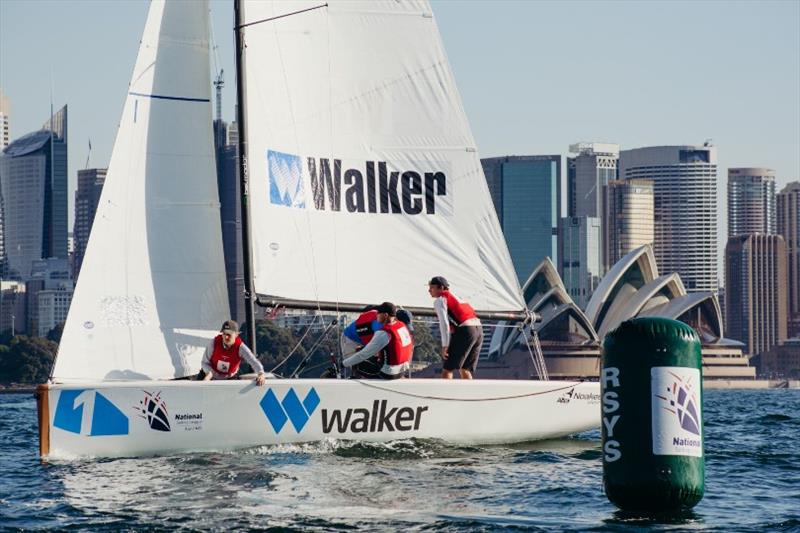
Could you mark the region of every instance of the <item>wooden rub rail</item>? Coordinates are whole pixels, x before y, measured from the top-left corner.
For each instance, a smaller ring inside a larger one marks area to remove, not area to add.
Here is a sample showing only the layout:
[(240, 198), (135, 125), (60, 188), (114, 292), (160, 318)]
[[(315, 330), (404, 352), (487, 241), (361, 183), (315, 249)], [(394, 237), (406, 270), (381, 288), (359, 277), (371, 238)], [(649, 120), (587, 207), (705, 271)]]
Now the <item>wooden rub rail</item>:
[(49, 454), (50, 442), (50, 426), (49, 422), (50, 418), (49, 407), (49, 384), (41, 384), (37, 386), (36, 392), (39, 432), (39, 453), (40, 457), (44, 457)]

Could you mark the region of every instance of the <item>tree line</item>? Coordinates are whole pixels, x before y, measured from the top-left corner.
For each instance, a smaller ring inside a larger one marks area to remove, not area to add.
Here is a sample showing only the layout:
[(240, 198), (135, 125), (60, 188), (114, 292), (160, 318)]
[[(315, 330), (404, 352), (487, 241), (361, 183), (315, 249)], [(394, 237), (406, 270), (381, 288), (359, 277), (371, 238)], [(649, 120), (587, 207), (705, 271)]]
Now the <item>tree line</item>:
[[(280, 376), (319, 377), (333, 366), (331, 356), (338, 357), (340, 326), (322, 323), (297, 327), (282, 327), (270, 320), (256, 321), (258, 357), (267, 371), (273, 371)], [(28, 385), (46, 382), (50, 375), (64, 325), (59, 325), (48, 333), (46, 337), (19, 335), (12, 336), (10, 330), (0, 334), (0, 384), (23, 384)], [(439, 347), (426, 323), (415, 323), (413, 332), (415, 345), (414, 361), (438, 361)]]

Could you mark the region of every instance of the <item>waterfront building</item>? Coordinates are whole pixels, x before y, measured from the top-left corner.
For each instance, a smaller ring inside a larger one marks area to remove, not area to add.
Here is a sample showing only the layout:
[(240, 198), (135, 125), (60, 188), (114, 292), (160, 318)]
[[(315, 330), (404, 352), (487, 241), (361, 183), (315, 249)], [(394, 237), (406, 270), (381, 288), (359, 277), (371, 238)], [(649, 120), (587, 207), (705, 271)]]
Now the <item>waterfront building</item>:
[(604, 273), (603, 269), (601, 249), (602, 235), (601, 218), (582, 216), (580, 217), (565, 217), (560, 220), (558, 236), (560, 274), (567, 292), (575, 303), (581, 308), (585, 307)]
[(780, 235), (751, 234), (732, 237), (728, 240), (725, 253), (726, 325), (729, 336), (744, 343), (748, 355), (756, 355), (767, 351), (777, 343), (787, 338), (787, 273), (786, 244)]
[(67, 259), (67, 154), (66, 131), (66, 106), (49, 121), (55, 129), (33, 132), (14, 141), (5, 148), (0, 156), (0, 194), (3, 200), (3, 239), (7, 276), (23, 280), (29, 279), (33, 261), (43, 258), (53, 257)]
[(619, 175), (621, 179), (645, 179), (653, 181), (654, 199), (654, 247), (655, 257), (660, 267), (666, 271), (679, 273), (688, 291), (716, 291), (718, 286), (717, 229), (718, 224), (717, 205), (717, 159), (716, 148), (707, 143), (701, 146), (655, 146), (621, 151), (619, 161)]
[(766, 234), (776, 234), (776, 203), (775, 174), (774, 170), (763, 168), (728, 168), (728, 237), (757, 233)]
[(769, 379), (800, 379), (800, 338), (789, 338), (784, 341), (779, 343), (766, 352), (761, 354), (759, 358), (760, 373), (762, 377)]
[(777, 233), (783, 236), (787, 247), (788, 303), (788, 317), (787, 336), (792, 337), (800, 335), (800, 182), (795, 181), (788, 184), (777, 195)]
[(0, 280), (0, 333), (10, 332), (13, 334), (19, 334), (26, 333), (27, 319), (26, 292), (26, 286), (24, 282), (14, 281)]
[(107, 172), (106, 168), (97, 168), (93, 169), (78, 170), (78, 185), (75, 195), (75, 216), (73, 230), (73, 236), (74, 248), (72, 266), (73, 264), (73, 279), (77, 280), (88, 242), (92, 226), (99, 202)]
[(654, 193), (653, 182), (649, 180), (629, 179), (631, 180), (614, 180), (607, 183), (605, 187), (605, 210), (603, 215), (604, 237), (604, 271), (606, 271), (628, 253), (646, 244), (652, 245), (654, 241)]
[(66, 320), (67, 314), (72, 297), (74, 286), (70, 273), (68, 260), (64, 258), (48, 258), (34, 261), (32, 265), (30, 278), (26, 283), (27, 331), (33, 335), (45, 336), (52, 328)]
[(524, 281), (535, 266), (546, 257), (551, 257), (558, 264), (557, 236), (561, 197), (561, 156), (556, 155), (509, 156), (481, 159), (487, 183), (519, 281)]

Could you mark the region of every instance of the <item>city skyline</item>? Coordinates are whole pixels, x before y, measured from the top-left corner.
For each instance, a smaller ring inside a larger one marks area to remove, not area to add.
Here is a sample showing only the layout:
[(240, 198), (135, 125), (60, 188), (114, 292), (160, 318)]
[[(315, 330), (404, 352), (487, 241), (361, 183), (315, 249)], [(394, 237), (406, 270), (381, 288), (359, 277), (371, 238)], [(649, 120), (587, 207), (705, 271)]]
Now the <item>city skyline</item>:
[[(616, 142), (624, 149), (669, 144), (700, 144), (709, 136), (719, 148), (718, 195), (722, 222), (719, 234), (725, 235), (725, 168), (763, 166), (775, 169), (777, 189), (800, 178), (800, 33), (800, 4), (789, 2), (736, 3), (696, 2), (688, 14), (681, 3), (435, 2), (433, 8), (482, 158), (514, 154), (567, 154), (569, 145), (581, 141)], [(147, 2), (26, 2), (7, 0), (0, 3), (0, 84), (9, 100), (12, 140), (39, 127), (49, 114), (51, 86), (56, 108), (69, 103), (73, 117), (69, 147), (69, 191), (75, 191), (77, 171), (86, 164), (89, 138), (93, 146), (89, 167), (107, 167), (147, 8)], [(231, 32), (232, 11), (227, 2), (211, 0), (212, 22), (219, 64), (225, 71), (226, 85), (223, 91), (223, 119), (233, 119), (234, 79)], [(70, 197), (70, 226), (75, 217)], [(616, 26), (625, 27), (623, 32), (607, 31)], [(504, 24), (487, 24), (493, 17)], [(35, 18), (38, 24), (20, 24)]]

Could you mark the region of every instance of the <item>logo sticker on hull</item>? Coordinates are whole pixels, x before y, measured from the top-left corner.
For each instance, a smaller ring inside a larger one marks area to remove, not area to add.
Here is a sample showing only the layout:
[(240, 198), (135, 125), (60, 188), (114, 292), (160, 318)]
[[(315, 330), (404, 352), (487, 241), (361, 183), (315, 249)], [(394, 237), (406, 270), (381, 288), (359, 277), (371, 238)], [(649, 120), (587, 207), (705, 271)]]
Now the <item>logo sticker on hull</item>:
[(53, 426), (72, 433), (90, 436), (100, 436), (125, 435), (129, 434), (129, 419), (107, 398), (102, 394), (94, 390), (78, 389), (74, 390), (64, 390), (60, 393), (53, 420)]
[(280, 402), (274, 391), (270, 387), (259, 404), (276, 434), (281, 432), (287, 421), (291, 421), (296, 432), (300, 433), (321, 401), (313, 386), (307, 393), (302, 402), (292, 387)]
[(140, 417), (146, 420), (150, 428), (157, 431), (167, 432), (171, 431), (169, 420), (169, 416), (166, 404), (160, 396), (161, 392), (154, 394), (143, 390), (144, 394), (144, 398), (139, 402), (139, 406), (135, 408), (140, 413)]

